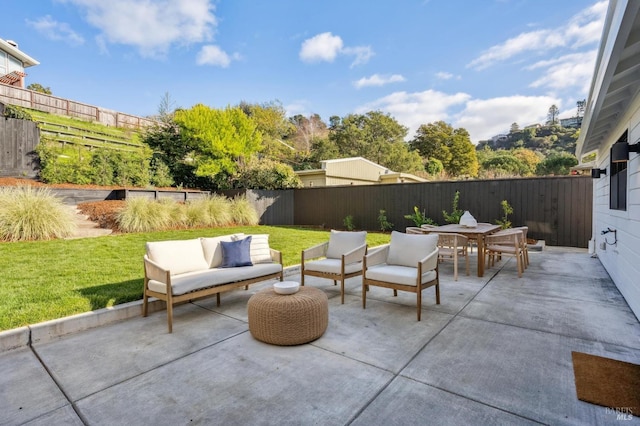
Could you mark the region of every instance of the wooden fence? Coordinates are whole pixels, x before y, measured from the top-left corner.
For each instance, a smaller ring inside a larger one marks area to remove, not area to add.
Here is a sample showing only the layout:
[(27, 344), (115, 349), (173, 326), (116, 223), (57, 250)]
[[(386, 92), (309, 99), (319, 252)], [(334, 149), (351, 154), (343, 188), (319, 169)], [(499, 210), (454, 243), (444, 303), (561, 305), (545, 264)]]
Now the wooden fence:
[[(401, 231), (414, 224), (403, 216), (413, 213), (414, 205), (439, 224), (445, 224), (442, 211), (451, 212), (455, 192), (460, 191), (459, 208), (470, 212), (479, 222), (495, 222), (503, 216), (501, 201), (506, 199), (515, 211), (508, 217), (514, 226), (528, 225), (531, 238), (544, 240), (549, 245), (586, 248), (592, 232), (592, 181), (590, 177), (570, 176), (560, 177), (485, 180), (358, 186), (309, 188), (285, 191), (246, 191), (249, 200), (261, 200), (262, 204), (253, 202), (261, 215), (261, 223), (267, 225), (307, 225), (344, 230), (344, 218), (351, 214), (357, 228), (371, 231), (380, 229), (378, 218), (381, 210), (385, 210), (388, 221), (394, 224), (393, 229)], [(238, 192), (224, 191), (228, 195), (234, 195)]]
[(37, 173), (37, 156), (35, 152), (35, 148), (39, 141), (39, 130), (36, 123), (30, 121), (7, 118), (0, 117), (0, 176), (27, 177), (35, 177)]
[(124, 128), (134, 128), (136, 129), (146, 127), (155, 123), (155, 121), (145, 118), (131, 115), (62, 98), (12, 86), (0, 84), (0, 103), (24, 107), (55, 114), (69, 116), (92, 122), (97, 122), (106, 125)]

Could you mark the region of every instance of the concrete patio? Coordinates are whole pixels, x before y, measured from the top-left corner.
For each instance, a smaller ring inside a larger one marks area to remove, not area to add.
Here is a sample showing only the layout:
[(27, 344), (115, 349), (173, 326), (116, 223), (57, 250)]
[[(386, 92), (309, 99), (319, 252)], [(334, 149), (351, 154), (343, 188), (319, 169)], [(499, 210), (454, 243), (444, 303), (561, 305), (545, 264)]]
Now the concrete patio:
[[(640, 364), (640, 325), (602, 266), (584, 250), (548, 247), (542, 252), (530, 254), (531, 265), (518, 280), (514, 261), (505, 259), (480, 277), (462, 275), (454, 282), (451, 263), (441, 264), (441, 305), (436, 305), (433, 287), (424, 291), (422, 321), (415, 321), (415, 295), (399, 293), (394, 299), (390, 290), (372, 287), (365, 310), (361, 309), (360, 278), (348, 280), (345, 304), (341, 306), (339, 288), (328, 280), (308, 279), (307, 283), (325, 291), (329, 297), (329, 324), (325, 335), (312, 343), (291, 347), (272, 346), (255, 340), (248, 331), (246, 304), (251, 294), (273, 283), (265, 283), (223, 295), (219, 309), (213, 298), (179, 306), (175, 312), (173, 334), (167, 334), (165, 311), (156, 312), (145, 318), (138, 316), (55, 338), (64, 325), (47, 326), (47, 332), (36, 336), (28, 330), (32, 345), (0, 352), (0, 424), (5, 425), (144, 425), (214, 424), (235, 425), (375, 425), (620, 424), (616, 411), (577, 400), (570, 352), (579, 351)], [(126, 308), (139, 313), (139, 303)], [(639, 422), (635, 412), (627, 423)], [(91, 315), (82, 320), (91, 324)], [(298, 279), (294, 272), (288, 279)]]

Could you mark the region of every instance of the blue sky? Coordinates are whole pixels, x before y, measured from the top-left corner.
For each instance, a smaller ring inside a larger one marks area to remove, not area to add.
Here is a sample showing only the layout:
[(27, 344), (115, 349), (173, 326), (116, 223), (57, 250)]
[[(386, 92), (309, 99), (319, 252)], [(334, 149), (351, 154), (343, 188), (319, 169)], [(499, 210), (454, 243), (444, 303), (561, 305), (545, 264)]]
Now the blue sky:
[(607, 5), (607, 1), (558, 0), (347, 0), (314, 2), (299, 0), (41, 0), (33, 1), (4, 1), (0, 18), (0, 38), (17, 41), (20, 49), (41, 64), (27, 69), (27, 84), (38, 83), (50, 87), (54, 95), (140, 116), (155, 114), (165, 93), (169, 94), (176, 107), (188, 108), (199, 102), (218, 109), (244, 101), (252, 103), (280, 102), (289, 115), (318, 113), (326, 123), (330, 117), (377, 110), (387, 112), (408, 128), (410, 139), (419, 125), (441, 120), (468, 130), (474, 143), (508, 130), (513, 121), (522, 126), (545, 121), (550, 105), (558, 105), (562, 118), (575, 115), (576, 101), (587, 98)]

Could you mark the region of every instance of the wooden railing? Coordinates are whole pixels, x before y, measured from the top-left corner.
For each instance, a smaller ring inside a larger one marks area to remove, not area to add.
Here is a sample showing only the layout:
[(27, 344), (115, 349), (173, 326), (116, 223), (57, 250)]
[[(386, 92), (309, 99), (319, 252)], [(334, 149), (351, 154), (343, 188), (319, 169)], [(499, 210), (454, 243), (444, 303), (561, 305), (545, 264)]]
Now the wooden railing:
[(4, 84), (0, 84), (0, 103), (28, 108), (60, 115), (64, 115), (115, 127), (139, 129), (156, 124), (154, 120), (123, 113), (74, 101), (25, 89)]

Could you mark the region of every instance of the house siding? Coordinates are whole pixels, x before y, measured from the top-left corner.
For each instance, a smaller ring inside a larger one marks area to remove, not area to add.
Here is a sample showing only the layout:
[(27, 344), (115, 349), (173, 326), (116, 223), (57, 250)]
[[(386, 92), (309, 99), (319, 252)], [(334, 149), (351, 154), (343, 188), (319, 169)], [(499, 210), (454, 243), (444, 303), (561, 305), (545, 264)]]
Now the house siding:
[[(631, 153), (627, 168), (628, 177), (627, 184), (627, 211), (611, 210), (609, 207), (610, 187), (610, 161), (609, 150), (611, 146), (627, 128), (629, 132), (629, 142), (633, 144), (640, 139), (640, 97), (636, 97), (624, 117), (618, 122), (610, 140), (600, 147), (598, 167), (607, 169), (607, 176), (594, 180), (594, 197), (593, 236), (595, 252), (623, 296), (636, 316), (640, 319), (640, 260), (639, 255), (640, 249), (640, 155)], [(609, 228), (616, 230), (617, 243), (613, 245), (614, 236), (611, 232), (602, 236), (602, 231)], [(601, 248), (601, 243), (605, 243), (605, 249)]]

